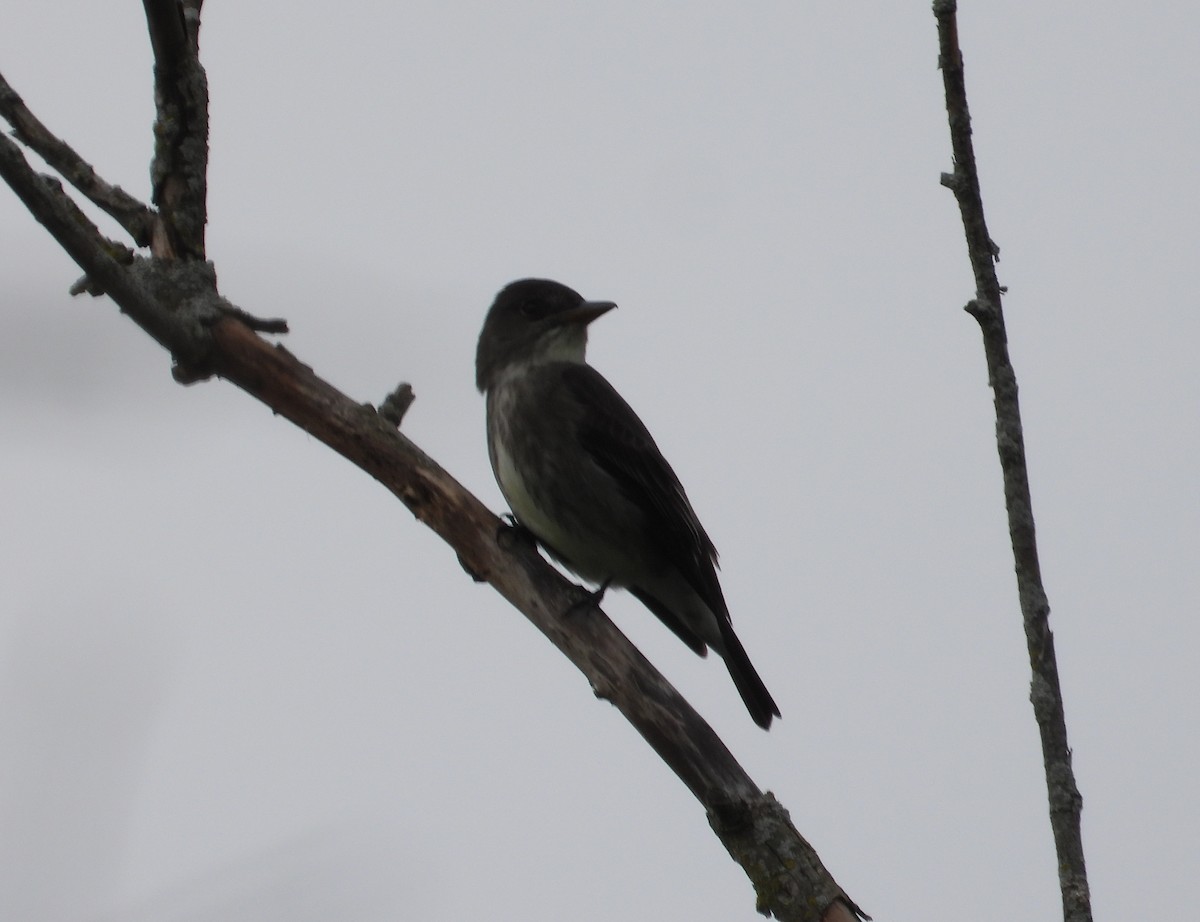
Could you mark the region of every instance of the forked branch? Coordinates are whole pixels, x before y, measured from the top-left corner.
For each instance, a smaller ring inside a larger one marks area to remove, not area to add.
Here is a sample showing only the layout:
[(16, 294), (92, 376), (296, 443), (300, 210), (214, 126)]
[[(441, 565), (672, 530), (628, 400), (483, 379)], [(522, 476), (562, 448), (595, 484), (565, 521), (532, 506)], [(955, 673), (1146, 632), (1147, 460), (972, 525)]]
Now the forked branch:
[[(397, 429), (398, 411), (385, 415), (340, 393), (282, 347), (266, 342), (254, 331), (283, 329), (282, 321), (258, 321), (219, 296), (212, 266), (203, 261), (207, 151), (207, 91), (197, 52), (200, 0), (144, 0), (155, 60), (157, 117), (152, 175), (155, 210), (118, 196), (93, 173), (77, 187), (100, 205), (131, 216), (121, 223), (139, 245), (147, 242), (142, 222), (149, 221), (151, 257), (135, 256), (104, 238), (54, 180), (37, 174), (14, 141), (0, 135), (0, 174), (87, 275), (92, 288), (108, 294), (130, 317), (174, 355), (176, 379), (189, 382), (215, 375), (227, 379), (335, 450), (384, 485), (451, 546), (469, 574), (488, 583), (530, 619), (586, 676), (596, 695), (615, 705), (704, 806), (713, 829), (756, 886), (759, 910), (782, 920), (850, 922), (858, 912), (773, 796), (756, 786), (710, 727), (597, 608), (588, 618), (563, 618), (562, 613), (579, 603), (579, 592), (525, 543), (515, 539), (495, 516)], [(25, 136), (41, 137), (14, 92), (1, 114), (26, 126)], [(58, 162), (72, 174), (83, 160), (63, 144)]]

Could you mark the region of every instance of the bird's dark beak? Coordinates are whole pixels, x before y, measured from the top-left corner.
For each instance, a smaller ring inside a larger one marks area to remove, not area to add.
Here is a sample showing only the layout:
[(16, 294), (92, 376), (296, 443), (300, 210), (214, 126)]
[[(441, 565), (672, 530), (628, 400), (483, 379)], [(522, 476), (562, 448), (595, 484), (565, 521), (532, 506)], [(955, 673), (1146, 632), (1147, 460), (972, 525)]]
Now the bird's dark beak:
[(576, 306), (560, 312), (554, 315), (555, 322), (565, 325), (574, 323), (585, 326), (617, 306), (614, 302), (606, 301), (585, 301)]

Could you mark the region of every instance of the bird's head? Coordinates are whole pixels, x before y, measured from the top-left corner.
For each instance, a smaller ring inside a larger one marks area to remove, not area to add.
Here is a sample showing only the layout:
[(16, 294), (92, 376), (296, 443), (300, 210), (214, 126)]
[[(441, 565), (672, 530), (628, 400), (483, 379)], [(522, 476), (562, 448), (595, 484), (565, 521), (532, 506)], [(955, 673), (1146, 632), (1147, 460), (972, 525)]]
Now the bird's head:
[(499, 292), (487, 315), (477, 346), (476, 367), (477, 388), (485, 392), (505, 368), (522, 363), (535, 364), (552, 361), (584, 362), (588, 324), (617, 305), (607, 301), (588, 301), (568, 286), (546, 279), (524, 279), (511, 283)]

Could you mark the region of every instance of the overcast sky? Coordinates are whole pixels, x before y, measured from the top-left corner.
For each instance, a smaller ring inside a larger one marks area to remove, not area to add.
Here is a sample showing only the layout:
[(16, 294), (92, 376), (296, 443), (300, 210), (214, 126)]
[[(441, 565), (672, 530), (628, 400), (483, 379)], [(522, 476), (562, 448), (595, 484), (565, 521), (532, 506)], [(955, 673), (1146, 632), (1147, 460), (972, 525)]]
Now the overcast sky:
[[(956, 206), (937, 178), (951, 163), (929, 3), (853, 4), (270, 3), (248, 0), (206, 8), (201, 46), (212, 92), (209, 249), (225, 295), (252, 313), (289, 318), (288, 348), (356, 400), (377, 402), (401, 379), (417, 391), (405, 431), (493, 509), (505, 509), (486, 462), (482, 400), (472, 387), (475, 337), (494, 292), (515, 277), (544, 275), (621, 306), (593, 327), (590, 356), (648, 422), (721, 552), (723, 582), (739, 634), (784, 714), (768, 735), (752, 724), (719, 661), (697, 659), (628, 595), (609, 594), (605, 610), (714, 725), (758, 784), (775, 792), (845, 889), (876, 919), (1053, 919), (1061, 913), (979, 329), (960, 308), (974, 293)], [(225, 382), (175, 386), (166, 354), (105, 301), (66, 295), (79, 273), (6, 188), (0, 192), (0, 900), (5, 918), (54, 922), (754, 919), (752, 892), (682, 785), (558, 652), (371, 479)], [(1157, 4), (963, 2), (960, 20), (977, 149), (1022, 400), (1038, 531), (1084, 813), (1084, 836), (1097, 918), (1181, 918), (1193, 911), (1200, 751), (1200, 518), (1196, 295), (1200, 6), (1187, 0)], [(0, 69), (34, 111), (112, 181), (146, 199), (153, 113), (150, 52), (140, 3), (13, 4), (0, 31)]]

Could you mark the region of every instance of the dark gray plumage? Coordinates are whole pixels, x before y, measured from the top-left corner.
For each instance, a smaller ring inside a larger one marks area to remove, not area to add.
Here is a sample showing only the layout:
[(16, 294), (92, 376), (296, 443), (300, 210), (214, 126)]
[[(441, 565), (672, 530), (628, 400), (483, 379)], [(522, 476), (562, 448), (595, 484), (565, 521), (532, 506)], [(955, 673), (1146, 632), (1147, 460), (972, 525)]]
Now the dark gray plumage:
[(550, 280), (528, 279), (511, 283), (499, 293), (486, 318), (476, 353), (477, 387), (486, 394), (489, 453), (497, 481), (514, 515), (552, 556), (588, 581), (627, 588), (695, 652), (704, 656), (710, 646), (723, 657), (739, 693), (756, 723), (767, 729), (779, 710), (734, 633), (716, 571), (717, 554), (676, 476), (640, 419), (609, 383), (585, 361), (588, 324), (616, 306), (610, 302), (588, 302), (570, 288)]

